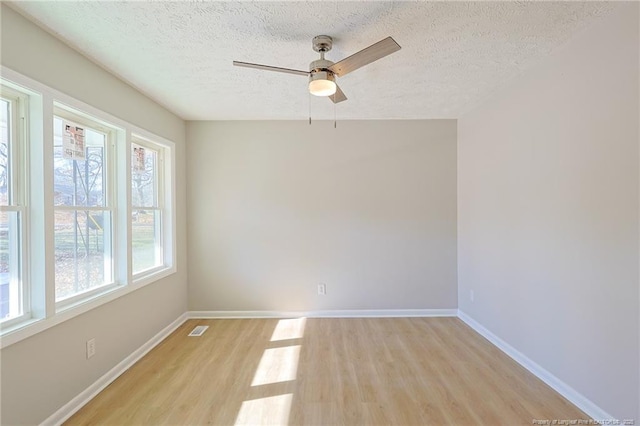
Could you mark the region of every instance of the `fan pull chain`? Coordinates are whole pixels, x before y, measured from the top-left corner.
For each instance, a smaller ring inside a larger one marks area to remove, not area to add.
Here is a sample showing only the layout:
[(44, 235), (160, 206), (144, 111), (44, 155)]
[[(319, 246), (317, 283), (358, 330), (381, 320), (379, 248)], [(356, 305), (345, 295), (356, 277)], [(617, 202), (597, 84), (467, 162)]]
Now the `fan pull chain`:
[(336, 103), (334, 103), (334, 129), (337, 128), (337, 121), (336, 114), (337, 116), (336, 112), (337, 106), (336, 108)]
[(309, 125), (311, 125), (311, 96), (310, 91), (308, 95), (309, 97), (308, 101), (309, 109)]

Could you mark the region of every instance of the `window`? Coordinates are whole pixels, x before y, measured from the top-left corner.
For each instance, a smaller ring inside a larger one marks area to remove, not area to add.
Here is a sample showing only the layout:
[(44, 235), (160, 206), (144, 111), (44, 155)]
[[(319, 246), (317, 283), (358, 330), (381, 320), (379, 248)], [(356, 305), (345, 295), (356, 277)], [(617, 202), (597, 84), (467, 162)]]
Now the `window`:
[(122, 296), (175, 272), (175, 244), (174, 143), (19, 74), (0, 65), (0, 277), (0, 347), (5, 347)]
[(155, 144), (137, 138), (131, 143), (132, 157), (131, 183), (132, 213), (131, 241), (132, 247), (132, 267), (134, 275), (163, 266), (163, 245), (164, 173), (164, 161), (163, 148)]
[(26, 104), (27, 96), (2, 84), (0, 102), (0, 322), (7, 323), (21, 319), (28, 314), (28, 288), (26, 284), (24, 271), (26, 260), (24, 235), (26, 188), (24, 180), (25, 142), (27, 111)]
[(55, 296), (56, 302), (75, 300), (79, 297), (86, 297), (96, 290), (104, 290), (103, 287), (114, 284), (114, 260), (112, 243), (114, 235), (112, 197), (113, 187), (111, 183), (112, 174), (110, 169), (113, 143), (111, 139), (112, 130), (97, 122), (77, 116), (66, 110), (57, 107), (54, 119), (54, 141), (53, 158), (54, 186)]

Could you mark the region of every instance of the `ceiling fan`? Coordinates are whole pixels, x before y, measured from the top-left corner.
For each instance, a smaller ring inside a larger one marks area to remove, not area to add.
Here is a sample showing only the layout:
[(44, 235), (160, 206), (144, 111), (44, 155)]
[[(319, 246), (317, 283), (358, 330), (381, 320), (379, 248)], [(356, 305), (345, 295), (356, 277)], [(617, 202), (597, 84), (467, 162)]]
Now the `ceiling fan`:
[(237, 61), (233, 61), (233, 65), (237, 66), (301, 75), (309, 77), (309, 90), (311, 94), (318, 96), (328, 96), (335, 104), (348, 99), (335, 82), (335, 76), (341, 77), (353, 71), (401, 49), (400, 45), (390, 36), (336, 63), (325, 59), (325, 53), (331, 50), (333, 42), (332, 37), (325, 35), (320, 35), (313, 38), (312, 42), (313, 50), (320, 53), (320, 59), (310, 62), (309, 71), (305, 71)]

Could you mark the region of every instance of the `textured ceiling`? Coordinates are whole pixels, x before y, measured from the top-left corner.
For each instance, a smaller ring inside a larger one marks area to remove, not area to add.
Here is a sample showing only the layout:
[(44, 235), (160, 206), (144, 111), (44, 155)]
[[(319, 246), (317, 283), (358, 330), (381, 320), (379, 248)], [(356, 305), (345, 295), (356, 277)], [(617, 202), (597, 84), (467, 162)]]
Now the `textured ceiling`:
[(319, 56), (310, 46), (314, 35), (325, 34), (334, 37), (334, 48), (326, 57), (335, 62), (391, 34), (403, 49), (338, 80), (349, 100), (338, 105), (335, 112), (339, 119), (422, 118), (455, 118), (471, 108), (615, 7), (615, 3), (603, 2), (266, 2), (202, 2), (30, 1), (10, 3), (20, 12), (183, 118), (188, 120), (251, 119), (305, 119), (311, 111), (313, 118), (334, 118), (334, 108), (329, 99), (309, 97), (306, 77), (234, 67), (231, 60), (236, 60), (306, 70), (310, 62)]

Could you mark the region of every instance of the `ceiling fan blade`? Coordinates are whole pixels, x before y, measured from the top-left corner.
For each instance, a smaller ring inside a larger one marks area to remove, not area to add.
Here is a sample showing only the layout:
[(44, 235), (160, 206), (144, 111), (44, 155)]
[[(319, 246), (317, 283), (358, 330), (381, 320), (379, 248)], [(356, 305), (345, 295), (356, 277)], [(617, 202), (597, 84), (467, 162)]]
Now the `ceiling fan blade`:
[(329, 96), (329, 97), (333, 103), (338, 103), (347, 100), (346, 96), (342, 91), (339, 86), (336, 85), (336, 91), (333, 95)]
[(235, 61), (233, 61), (233, 65), (235, 66), (251, 68), (259, 69), (263, 70), (280, 72), (305, 76), (309, 75), (308, 71), (297, 70), (293, 69), (277, 67), (265, 65), (250, 63)]
[(334, 64), (328, 68), (338, 76), (341, 77), (355, 70), (397, 51), (401, 49), (400, 45), (391, 37), (388, 37), (348, 57)]

